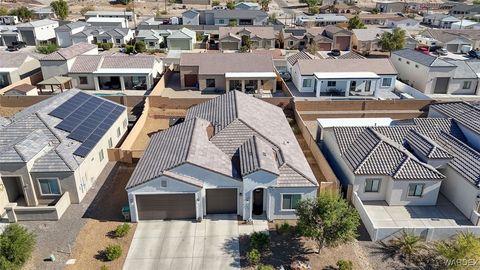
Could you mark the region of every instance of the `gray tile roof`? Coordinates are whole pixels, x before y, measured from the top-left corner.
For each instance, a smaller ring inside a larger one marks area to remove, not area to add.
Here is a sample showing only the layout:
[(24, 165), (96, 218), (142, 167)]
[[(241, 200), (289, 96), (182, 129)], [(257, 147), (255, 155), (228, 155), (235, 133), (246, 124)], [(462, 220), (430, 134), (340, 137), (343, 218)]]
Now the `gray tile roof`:
[(132, 55), (132, 56), (120, 54), (116, 54), (114, 55), (81, 55), (76, 58), (73, 64), (69, 73), (90, 73), (96, 71), (100, 69), (144, 69), (153, 68), (157, 60), (156, 60), (155, 56), (149, 55)]
[(237, 53), (181, 53), (180, 66), (199, 66), (198, 75), (223, 75), (227, 72), (274, 72), (274, 65), (272, 55), (266, 54), (253, 54), (249, 53), (245, 54)]
[(70, 73), (91, 73), (97, 70), (104, 56), (102, 55), (81, 55), (76, 58), (69, 72)]
[(27, 60), (29, 56), (25, 53), (18, 52), (16, 53), (0, 53), (0, 68), (18, 68)]
[(432, 159), (449, 159), (453, 157), (450, 154), (434, 141), (430, 138), (412, 129), (406, 136), (406, 141), (409, 146), (413, 149), (417, 150), (419, 152), (427, 158)]
[(83, 54), (96, 48), (97, 48), (97, 45), (93, 44), (85, 43), (78, 43), (66, 48), (61, 48), (61, 49), (57, 51), (47, 55), (44, 57), (39, 60), (41, 61), (55, 61), (68, 60)]
[(215, 18), (234, 19), (249, 19), (258, 17), (262, 17), (264, 18), (268, 17), (268, 14), (262, 11), (258, 10), (226, 10), (220, 9), (222, 10), (209, 10), (204, 12), (207, 13), (213, 13)]
[(449, 63), (442, 59), (429, 55), (424, 54), (415, 50), (414, 50), (407, 48), (403, 49), (392, 52), (392, 54), (402, 57), (423, 65), (429, 67), (453, 67), (456, 65)]
[(198, 11), (191, 9), (189, 10), (188, 10), (182, 13), (182, 17), (183, 16), (187, 18), (192, 19), (200, 15), (200, 13)]
[(5, 126), (9, 124), (10, 124), (10, 120), (7, 118), (0, 116), (0, 127)]
[(459, 124), (477, 133), (480, 133), (480, 108), (477, 107), (465, 102), (451, 102), (447, 103), (432, 104), (430, 108), (435, 110), (441, 113), (447, 117), (452, 118)]
[(242, 144), (239, 148), (240, 163), (241, 167), (241, 172), (242, 176), (250, 174), (259, 170), (263, 170), (274, 174), (279, 175), (278, 163), (277, 163), (275, 151), (272, 149), (271, 145), (266, 142), (260, 138), (256, 136), (252, 136)]
[(89, 24), (85, 22), (81, 21), (75, 21), (55, 28), (55, 31), (69, 31), (74, 29), (83, 27), (88, 26), (89, 26)]
[(453, 78), (458, 79), (472, 79), (476, 80), (478, 77), (477, 72), (480, 73), (480, 70), (476, 71), (468, 64), (468, 61), (460, 60), (448, 60), (446, 61), (456, 66), (455, 71)]
[(287, 60), (292, 66), (296, 64), (296, 62), (300, 59), (313, 59), (313, 56), (308, 53), (304, 51), (300, 51), (300, 52), (294, 54), (287, 57)]

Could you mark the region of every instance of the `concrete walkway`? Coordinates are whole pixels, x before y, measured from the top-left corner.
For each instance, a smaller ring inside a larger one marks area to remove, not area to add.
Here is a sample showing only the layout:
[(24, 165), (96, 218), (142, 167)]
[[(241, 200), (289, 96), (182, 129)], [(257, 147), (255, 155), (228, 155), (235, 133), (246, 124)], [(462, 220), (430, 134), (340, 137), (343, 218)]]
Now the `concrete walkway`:
[(157, 221), (143, 221), (139, 222), (123, 268), (125, 270), (151, 269), (174, 270), (180, 269), (199, 270), (207, 269), (211, 270), (222, 269), (240, 269), (239, 238), (239, 227), (236, 215), (213, 215), (200, 222), (185, 220)]

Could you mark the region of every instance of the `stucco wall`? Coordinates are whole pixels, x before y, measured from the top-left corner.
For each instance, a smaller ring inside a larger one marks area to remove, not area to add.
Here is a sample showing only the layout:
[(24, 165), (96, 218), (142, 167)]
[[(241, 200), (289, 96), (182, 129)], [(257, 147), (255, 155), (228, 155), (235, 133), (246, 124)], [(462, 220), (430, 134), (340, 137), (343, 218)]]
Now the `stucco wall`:
[(477, 196), (480, 192), (478, 188), (466, 180), (452, 168), (449, 166), (442, 172), (448, 177), (443, 181), (441, 189), (441, 193), (461, 211), (467, 218), (471, 218), (474, 207), (477, 200)]
[[(435, 205), (437, 200), (440, 189), (441, 181), (437, 180), (416, 181), (398, 180), (392, 181), (391, 187), (387, 192), (391, 193), (387, 197), (387, 203), (390, 205)], [(412, 197), (408, 196), (408, 192), (409, 184), (425, 184), (422, 197)]]

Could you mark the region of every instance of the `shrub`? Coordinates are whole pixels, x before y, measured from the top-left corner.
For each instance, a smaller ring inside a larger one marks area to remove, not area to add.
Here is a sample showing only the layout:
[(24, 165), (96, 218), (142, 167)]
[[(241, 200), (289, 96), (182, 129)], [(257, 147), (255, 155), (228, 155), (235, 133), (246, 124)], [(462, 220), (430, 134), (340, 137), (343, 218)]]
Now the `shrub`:
[(338, 260), (336, 264), (338, 268), (338, 270), (351, 270), (353, 269), (353, 265), (351, 261), (349, 260)]
[(6, 227), (4, 231), (0, 236), (0, 269), (20, 269), (23, 265), (30, 257), (35, 245), (36, 241), (35, 235), (22, 226), (17, 224), (11, 224)]
[(281, 234), (285, 234), (289, 232), (291, 228), (289, 224), (285, 222), (281, 224), (277, 229), (277, 231)]
[(104, 251), (106, 259), (109, 261), (112, 261), (119, 258), (122, 254), (122, 249), (120, 245), (113, 244), (107, 246)]
[(142, 41), (138, 41), (137, 43), (136, 41), (135, 47), (135, 51), (139, 53), (142, 53), (146, 51), (146, 46), (144, 42)]
[(39, 53), (44, 54), (49, 54), (54, 52), (58, 50), (58, 48), (56, 44), (52, 43), (47, 43), (49, 44), (38, 45), (36, 48)]
[(261, 265), (256, 269), (261, 270), (275, 270), (275, 268), (271, 265)]
[(134, 46), (132, 45), (126, 45), (125, 48), (125, 52), (126, 54), (130, 54), (134, 52)]
[(121, 238), (127, 235), (130, 229), (130, 224), (126, 223), (124, 223), (122, 224), (117, 226), (115, 230), (115, 237), (120, 238)]
[(221, 5), (220, 4), (220, 1), (218, 0), (213, 0), (211, 5), (212, 7), (217, 6)]
[(109, 42), (105, 43), (97, 43), (98, 48), (105, 50), (109, 50), (110, 49), (113, 47), (113, 43)]
[(266, 249), (268, 245), (270, 240), (268, 235), (264, 233), (259, 232), (255, 232), (251, 235), (250, 240), (250, 245), (253, 249), (262, 250)]
[(103, 264), (100, 268), (100, 270), (108, 270), (109, 269), (108, 266), (104, 265)]
[(259, 251), (255, 248), (247, 252), (247, 259), (250, 264), (250, 265), (255, 266), (253, 265), (258, 265), (261, 259), (261, 255)]
[(95, 9), (93, 5), (87, 5), (89, 6), (82, 7), (80, 11), (81, 15), (83, 16), (89, 11), (94, 11)]

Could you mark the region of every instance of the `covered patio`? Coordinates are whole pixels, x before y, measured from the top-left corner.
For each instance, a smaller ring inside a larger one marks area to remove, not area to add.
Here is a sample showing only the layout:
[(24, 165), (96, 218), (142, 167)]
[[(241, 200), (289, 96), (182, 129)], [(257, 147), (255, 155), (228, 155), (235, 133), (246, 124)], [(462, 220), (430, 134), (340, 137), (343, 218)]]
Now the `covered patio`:
[(62, 93), (64, 90), (71, 89), (72, 87), (72, 81), (71, 83), (72, 78), (68, 77), (60, 76), (55, 76), (37, 83), (37, 86), (42, 94), (43, 94), (43, 90), (50, 86), (51, 90), (52, 93), (56, 92), (55, 91), (54, 87), (57, 87)]
[(225, 72), (226, 86), (226, 91), (234, 90), (238, 90), (250, 94), (263, 94), (263, 91), (267, 91), (272, 93), (276, 93), (276, 82), (277, 74), (274, 72)]
[(378, 88), (378, 83), (381, 77), (372, 72), (321, 72), (317, 73), (313, 73), (316, 79), (316, 97), (325, 96), (373, 96)]

